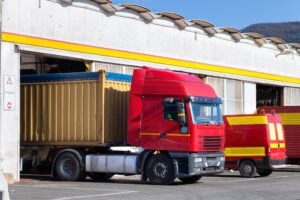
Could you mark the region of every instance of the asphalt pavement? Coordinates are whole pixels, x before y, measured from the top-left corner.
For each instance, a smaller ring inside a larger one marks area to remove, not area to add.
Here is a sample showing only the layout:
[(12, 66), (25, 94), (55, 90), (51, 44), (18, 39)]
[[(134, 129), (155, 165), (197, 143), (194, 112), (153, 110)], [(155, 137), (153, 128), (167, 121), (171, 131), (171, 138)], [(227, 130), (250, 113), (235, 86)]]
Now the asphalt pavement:
[(10, 186), (10, 195), (12, 200), (30, 200), (34, 199), (49, 200), (97, 200), (101, 199), (122, 200), (184, 200), (194, 199), (201, 200), (254, 200), (300, 200), (300, 166), (294, 166), (287, 169), (276, 170), (273, 174), (268, 177), (242, 178), (237, 171), (227, 171), (221, 175), (215, 176), (204, 177), (196, 183), (192, 184), (184, 184), (177, 180), (173, 185), (168, 186), (152, 185), (140, 182), (140, 176), (122, 176), (116, 175), (108, 182), (97, 182), (87, 179), (83, 182), (65, 182), (53, 181), (49, 176), (31, 175), (22, 176), (21, 182)]

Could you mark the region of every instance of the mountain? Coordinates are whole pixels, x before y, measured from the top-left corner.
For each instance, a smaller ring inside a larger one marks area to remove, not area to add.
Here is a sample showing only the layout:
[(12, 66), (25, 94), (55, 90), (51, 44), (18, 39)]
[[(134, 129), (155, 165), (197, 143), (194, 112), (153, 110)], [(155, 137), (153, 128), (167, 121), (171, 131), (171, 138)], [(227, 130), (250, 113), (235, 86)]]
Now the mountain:
[(266, 37), (277, 37), (283, 39), (285, 42), (290, 43), (300, 43), (300, 22), (286, 22), (282, 23), (263, 23), (251, 25), (241, 30), (243, 33), (250, 32), (254, 32), (259, 33), (265, 36)]

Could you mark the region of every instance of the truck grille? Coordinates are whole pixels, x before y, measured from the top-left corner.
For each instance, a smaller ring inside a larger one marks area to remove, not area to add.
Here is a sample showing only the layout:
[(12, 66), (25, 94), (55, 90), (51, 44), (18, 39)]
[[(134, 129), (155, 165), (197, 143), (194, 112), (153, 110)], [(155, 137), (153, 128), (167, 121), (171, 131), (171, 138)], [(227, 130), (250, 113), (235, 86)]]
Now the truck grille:
[(203, 137), (203, 142), (200, 144), (203, 144), (203, 149), (204, 151), (213, 152), (218, 152), (222, 151), (222, 138), (219, 136), (203, 136), (202, 139)]

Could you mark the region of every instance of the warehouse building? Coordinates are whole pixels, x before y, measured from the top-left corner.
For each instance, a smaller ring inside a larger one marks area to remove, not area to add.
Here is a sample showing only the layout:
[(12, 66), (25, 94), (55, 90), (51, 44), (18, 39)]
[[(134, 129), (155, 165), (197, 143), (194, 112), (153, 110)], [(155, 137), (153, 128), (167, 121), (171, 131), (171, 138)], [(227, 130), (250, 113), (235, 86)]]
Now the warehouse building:
[(148, 9), (141, 6), (128, 4), (116, 5), (109, 0), (5, 0), (0, 2), (1, 10), (1, 66), (0, 131), (0, 151), (3, 171), (17, 182), (19, 178), (20, 163), (19, 156), (20, 143), (19, 135), (22, 124), (20, 113), (20, 74), (69, 72), (73, 72), (106, 70), (121, 73), (132, 74), (133, 69), (145, 66), (164, 68), (196, 74), (214, 87), (218, 94), (223, 100), (223, 110), (224, 114), (241, 113), (253, 113), (258, 106), (267, 105), (300, 105), (300, 44), (287, 44), (279, 38), (268, 38), (256, 33), (242, 33), (234, 28), (228, 27), (216, 27), (211, 23), (201, 20), (188, 20), (179, 14), (168, 12), (153, 13)]

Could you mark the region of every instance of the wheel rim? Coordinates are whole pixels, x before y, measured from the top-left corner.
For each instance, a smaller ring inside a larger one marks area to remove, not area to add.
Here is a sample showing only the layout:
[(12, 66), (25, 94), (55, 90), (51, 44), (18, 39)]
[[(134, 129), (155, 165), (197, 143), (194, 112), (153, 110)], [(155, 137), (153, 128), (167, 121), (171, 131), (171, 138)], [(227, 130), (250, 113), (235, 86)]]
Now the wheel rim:
[(253, 168), (249, 165), (245, 165), (243, 168), (244, 172), (247, 174), (251, 173), (252, 169)]
[(162, 163), (158, 162), (160, 163), (156, 163), (154, 166), (153, 171), (156, 177), (163, 178), (165, 178), (168, 172), (168, 170), (166, 164)]
[(62, 164), (62, 170), (61, 170), (64, 174), (69, 176), (73, 174), (74, 174), (75, 170), (75, 162), (73, 160), (69, 159), (65, 159)]

